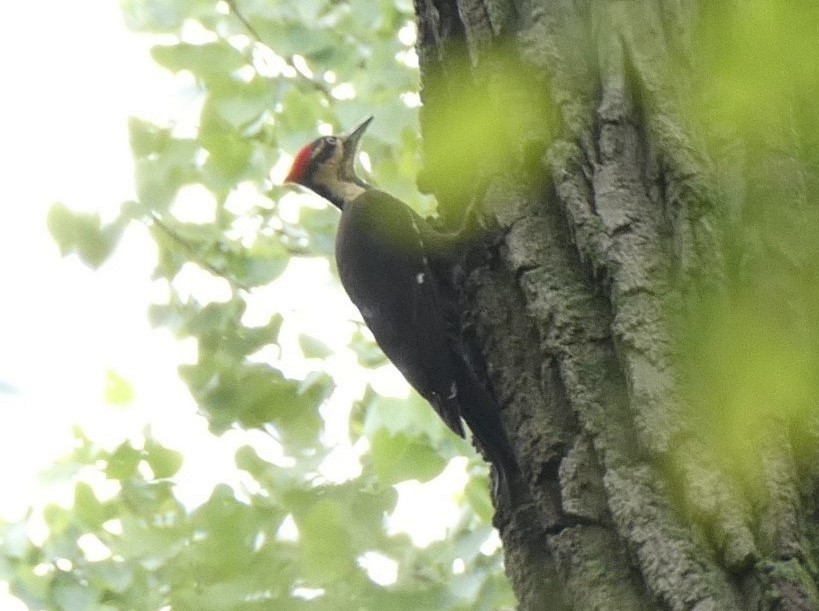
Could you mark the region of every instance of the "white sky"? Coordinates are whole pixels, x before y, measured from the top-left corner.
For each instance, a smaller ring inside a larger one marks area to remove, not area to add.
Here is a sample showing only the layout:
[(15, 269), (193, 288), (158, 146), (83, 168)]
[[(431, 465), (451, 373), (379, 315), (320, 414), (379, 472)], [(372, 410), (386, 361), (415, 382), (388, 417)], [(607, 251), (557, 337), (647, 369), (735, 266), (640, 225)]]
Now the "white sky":
[[(138, 361), (149, 350), (162, 358), (158, 335), (145, 333), (146, 282), (152, 258), (120, 257), (98, 276), (73, 258), (62, 260), (44, 225), (49, 204), (60, 199), (73, 208), (99, 211), (110, 218), (132, 191), (131, 170), (124, 113), (140, 104), (139, 86), (145, 71), (138, 47), (127, 46), (116, 2), (66, 2), (10, 3), (0, 26), (0, 48), (6, 82), (0, 104), (0, 160), (2, 164), (0, 246), (6, 291), (0, 318), (0, 381), (17, 389), (17, 394), (0, 395), (0, 464), (16, 466), (1, 473), (4, 490), (17, 490), (20, 494), (4, 495), (0, 507), (5, 515), (15, 515), (33, 492), (33, 472), (68, 450), (71, 438), (65, 434), (71, 422), (91, 417), (100, 405), (104, 372), (110, 367), (126, 377), (139, 372)], [(131, 244), (132, 252), (150, 252), (144, 239), (141, 245)]]

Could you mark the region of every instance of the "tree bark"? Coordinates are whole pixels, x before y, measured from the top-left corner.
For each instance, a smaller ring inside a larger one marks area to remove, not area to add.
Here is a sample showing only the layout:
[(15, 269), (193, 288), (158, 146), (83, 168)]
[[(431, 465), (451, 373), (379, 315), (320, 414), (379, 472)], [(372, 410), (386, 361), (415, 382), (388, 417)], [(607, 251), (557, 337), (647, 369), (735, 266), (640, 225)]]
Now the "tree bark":
[[(728, 280), (724, 235), (731, 211), (742, 205), (743, 190), (721, 191), (710, 178), (733, 162), (728, 155), (715, 161), (681, 104), (693, 84), (697, 28), (707, 8), (694, 0), (416, 0), (423, 106), (421, 118), (426, 160), (418, 184), (437, 196), (441, 217), (452, 225), (466, 205), (476, 205), (499, 238), (487, 246), (490, 255), (469, 270), (464, 288), (469, 326), (486, 363), (487, 380), (499, 400), (528, 494), (513, 507), (498, 507), (496, 519), (504, 544), (507, 570), (522, 609), (631, 610), (819, 609), (816, 552), (819, 548), (817, 477), (819, 426), (800, 432), (799, 446), (812, 448), (813, 462), (795, 458), (788, 422), (772, 420), (767, 442), (756, 457), (761, 475), (750, 495), (747, 485), (727, 471), (701, 433), (710, 423), (695, 421), (681, 386), (674, 331), (704, 292), (724, 293)], [(481, 127), (458, 122), (474, 108), (481, 112)], [(453, 124), (485, 134), (459, 133)]]

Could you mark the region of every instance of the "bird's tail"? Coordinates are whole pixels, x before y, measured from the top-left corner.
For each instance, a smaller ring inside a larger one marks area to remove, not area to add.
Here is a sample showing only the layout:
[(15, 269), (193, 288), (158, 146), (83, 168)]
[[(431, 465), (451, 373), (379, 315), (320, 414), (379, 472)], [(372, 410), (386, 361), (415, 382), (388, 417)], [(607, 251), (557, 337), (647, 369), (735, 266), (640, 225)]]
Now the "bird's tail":
[(459, 403), (461, 415), (477, 440), (486, 457), (496, 468), (496, 494), (511, 504), (515, 484), (519, 479), (519, 467), (505, 431), (498, 404), (492, 395), (477, 378), (464, 362), (459, 368), (458, 393), (457, 399)]

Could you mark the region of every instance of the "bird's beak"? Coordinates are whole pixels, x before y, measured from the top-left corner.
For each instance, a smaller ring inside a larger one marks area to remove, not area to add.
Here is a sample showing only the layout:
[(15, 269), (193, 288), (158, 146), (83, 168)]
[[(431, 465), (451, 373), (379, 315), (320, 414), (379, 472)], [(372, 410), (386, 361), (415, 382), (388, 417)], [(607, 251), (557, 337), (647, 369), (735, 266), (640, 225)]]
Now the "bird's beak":
[(353, 175), (354, 171), (354, 164), (359, 141), (373, 119), (373, 115), (366, 119), (343, 138), (344, 146), (344, 163), (345, 169), (349, 171), (349, 175)]

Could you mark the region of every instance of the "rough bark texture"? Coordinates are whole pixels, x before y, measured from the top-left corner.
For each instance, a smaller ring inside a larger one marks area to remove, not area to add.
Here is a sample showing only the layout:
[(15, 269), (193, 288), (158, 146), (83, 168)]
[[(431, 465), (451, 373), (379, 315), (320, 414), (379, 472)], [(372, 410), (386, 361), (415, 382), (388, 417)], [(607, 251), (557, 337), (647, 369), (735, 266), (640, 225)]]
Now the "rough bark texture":
[[(750, 500), (739, 484), (714, 465), (681, 399), (674, 365), (670, 316), (683, 312), (695, 292), (724, 283), (725, 262), (721, 247), (727, 204), (719, 204), (708, 178), (714, 166), (677, 105), (687, 91), (694, 33), (705, 5), (693, 0), (416, 0), (423, 99), (422, 126), (427, 158), (418, 184), (437, 195), (443, 220), (451, 222), (466, 203), (476, 203), (499, 237), (485, 260), (469, 272), (465, 287), (472, 331), (485, 360), (488, 379), (501, 405), (528, 492), (515, 507), (499, 507), (496, 520), (504, 542), (508, 572), (522, 609), (631, 610), (817, 609), (817, 470), (797, 471), (788, 431), (773, 425), (767, 455), (758, 457), (764, 471), (764, 499)], [(464, 165), (453, 169), (451, 132), (441, 129), (464, 110), (455, 101), (465, 98), (496, 113), (500, 132), (492, 130), (485, 156), (472, 154)], [(817, 430), (803, 432), (802, 445), (817, 445)]]

